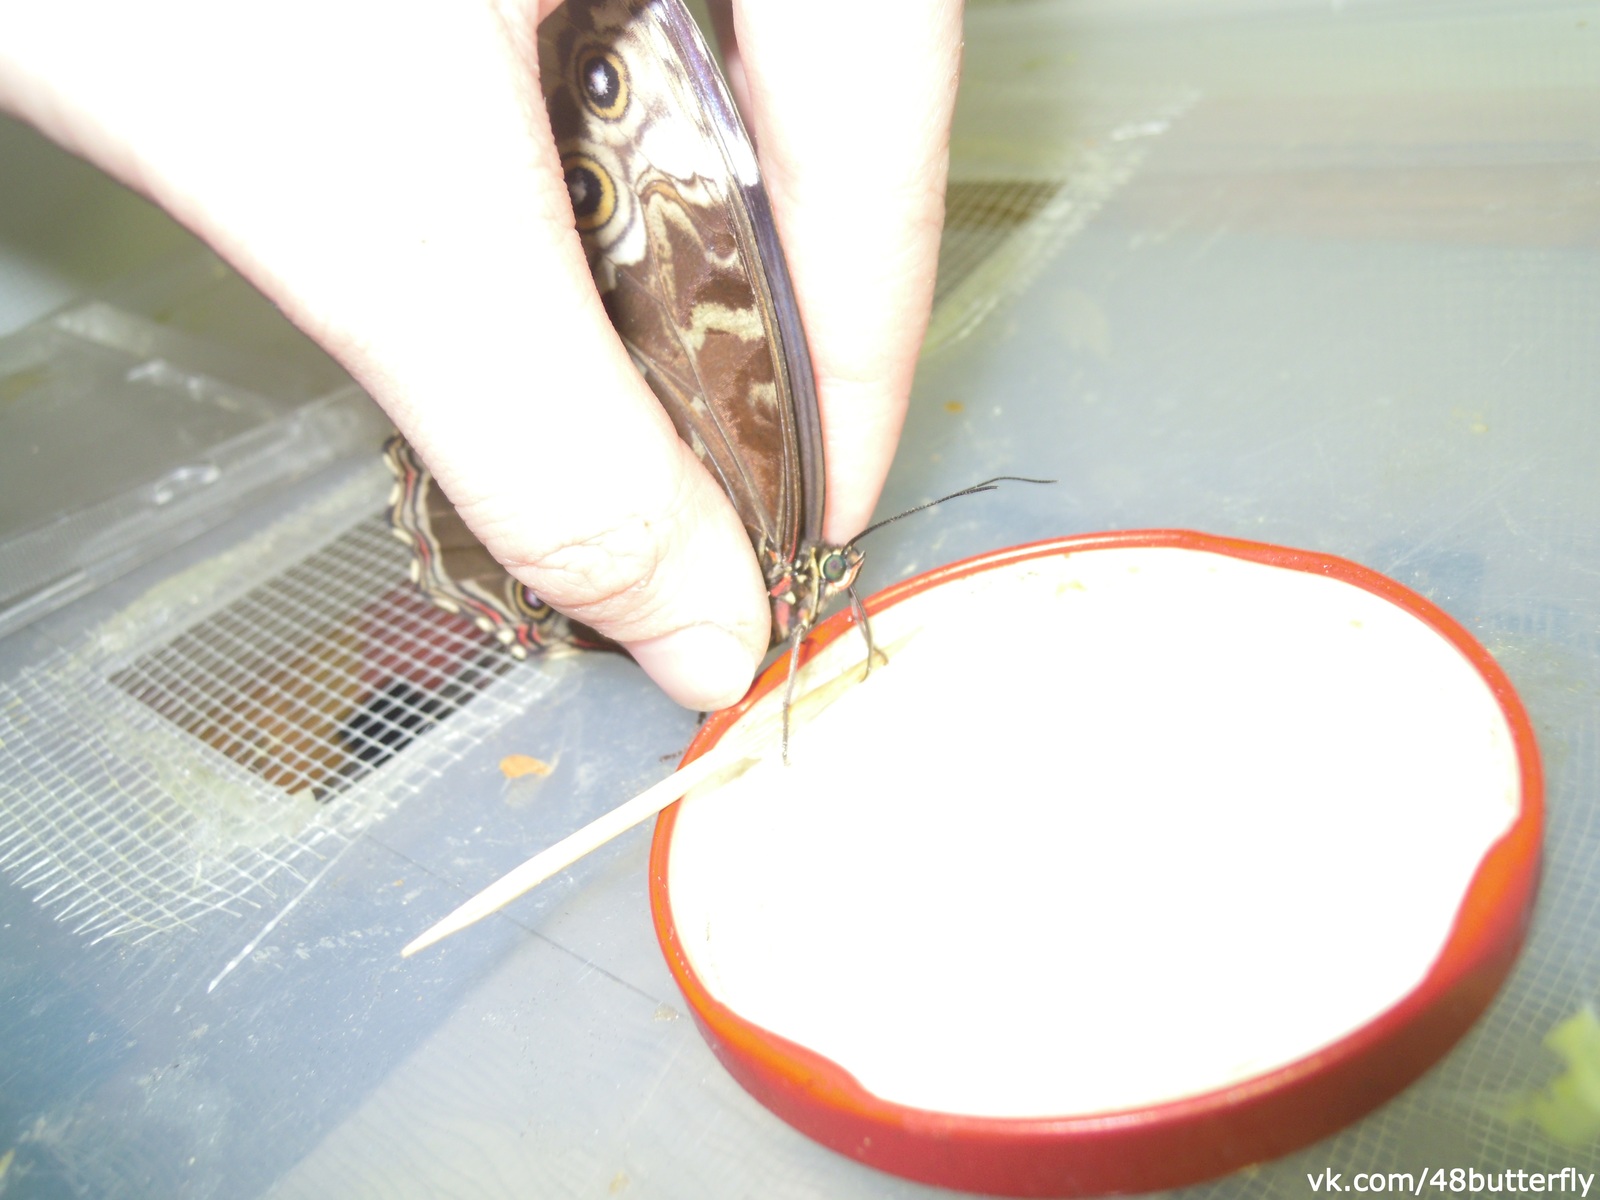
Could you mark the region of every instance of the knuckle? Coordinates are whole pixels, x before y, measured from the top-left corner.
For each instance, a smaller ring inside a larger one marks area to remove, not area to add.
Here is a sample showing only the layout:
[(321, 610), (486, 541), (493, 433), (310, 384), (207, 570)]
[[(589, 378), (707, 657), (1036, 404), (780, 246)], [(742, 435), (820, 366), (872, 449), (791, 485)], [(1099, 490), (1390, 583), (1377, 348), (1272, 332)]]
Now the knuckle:
[(623, 641), (650, 634), (661, 612), (673, 600), (667, 593), (672, 555), (685, 535), (685, 526), (692, 516), (683, 480), (678, 479), (654, 514), (636, 507), (576, 528), (570, 526), (547, 541), (520, 552), (514, 548), (501, 560), (510, 571), (554, 607), (573, 618)]
[(562, 541), (525, 558), (514, 557), (505, 565), (518, 577), (528, 582), (543, 599), (570, 616), (591, 625), (607, 625), (636, 616), (638, 609), (654, 591), (663, 563), (663, 549), (656, 538), (654, 522), (636, 515), (584, 535)]

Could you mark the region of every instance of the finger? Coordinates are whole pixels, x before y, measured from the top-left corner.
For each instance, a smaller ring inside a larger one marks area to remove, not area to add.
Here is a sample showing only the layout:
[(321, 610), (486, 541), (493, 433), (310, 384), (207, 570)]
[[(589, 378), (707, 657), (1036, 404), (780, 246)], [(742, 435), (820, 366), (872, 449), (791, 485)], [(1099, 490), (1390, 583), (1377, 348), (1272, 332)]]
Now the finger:
[(678, 438), (610, 327), (588, 275), (539, 92), (529, 7), (522, 27), (488, 2), (388, 6), (368, 0), (287, 0), (266, 10), (170, 1), (136, 6), (71, 5), (71, 21), (42, 5), (0, 19), (0, 95), (44, 129), (152, 195), (219, 249), (347, 367), (397, 421), (486, 546), (540, 597), (627, 646), (673, 697), (696, 708), (720, 707), (742, 694), (767, 643), (768, 607), (748, 539), (726, 498)]
[(948, 157), (948, 136), (961, 55), (960, 0), (813, 0), (741, 0), (735, 6), (735, 23), (762, 168), (777, 217), (816, 367), (828, 463), (828, 539), (841, 543), (866, 525), (883, 483), (901, 427), (932, 299)]
[(753, 119), (747, 80), (737, 38), (732, 0), (705, 0), (704, 8), (710, 23), (708, 34), (714, 35), (714, 43), (731, 96), (742, 120), (750, 127)]

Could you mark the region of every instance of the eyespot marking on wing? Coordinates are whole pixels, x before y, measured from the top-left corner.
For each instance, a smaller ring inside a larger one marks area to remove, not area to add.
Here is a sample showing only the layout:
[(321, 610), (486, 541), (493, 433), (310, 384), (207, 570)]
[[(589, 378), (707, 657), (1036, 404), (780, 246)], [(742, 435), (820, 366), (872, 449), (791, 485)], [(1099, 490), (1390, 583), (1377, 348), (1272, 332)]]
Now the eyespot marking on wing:
[(608, 49), (590, 44), (580, 48), (575, 58), (575, 72), (579, 93), (589, 111), (602, 120), (613, 121), (620, 119), (627, 109), (631, 91), (629, 76), (625, 63), (619, 55)]
[(561, 163), (564, 177), (573, 208), (578, 230), (584, 233), (592, 233), (604, 227), (617, 212), (617, 193), (615, 184), (610, 173), (589, 155), (575, 153), (564, 156)]

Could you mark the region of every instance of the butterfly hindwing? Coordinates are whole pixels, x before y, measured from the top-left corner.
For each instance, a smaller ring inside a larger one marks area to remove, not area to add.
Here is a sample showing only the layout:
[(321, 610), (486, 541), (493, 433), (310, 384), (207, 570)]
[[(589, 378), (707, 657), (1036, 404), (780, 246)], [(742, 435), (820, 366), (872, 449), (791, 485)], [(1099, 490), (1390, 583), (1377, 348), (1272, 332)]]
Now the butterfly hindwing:
[(397, 480), (391, 496), (391, 521), (396, 533), (412, 547), (412, 578), (441, 608), (464, 615), (519, 655), (569, 637), (567, 620), (535, 597), (499, 564), (466, 525), (407, 441), (397, 435), (386, 445), (386, 459)]

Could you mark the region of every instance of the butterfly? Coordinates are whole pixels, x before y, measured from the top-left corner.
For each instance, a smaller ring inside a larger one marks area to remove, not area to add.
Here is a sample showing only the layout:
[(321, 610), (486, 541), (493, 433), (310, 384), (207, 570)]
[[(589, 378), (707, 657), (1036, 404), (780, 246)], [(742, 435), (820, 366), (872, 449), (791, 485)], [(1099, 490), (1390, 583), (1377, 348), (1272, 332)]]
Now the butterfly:
[[(701, 34), (680, 0), (568, 0), (540, 25), (540, 75), (576, 223), (604, 307), (634, 362), (685, 441), (725, 490), (751, 538), (772, 602), (772, 644), (790, 643), (792, 656), (831, 599), (846, 592), (865, 620), (852, 588), (863, 558), (855, 545), (828, 545), (822, 538), (825, 478), (820, 417), (807, 341), (754, 150)], [(598, 634), (556, 612), (501, 568), (463, 522), (408, 443), (397, 437), (386, 449), (397, 483), (391, 506), (394, 529), (413, 549), (412, 577), (440, 607), (466, 615), (518, 655), (550, 645), (609, 646)]]

